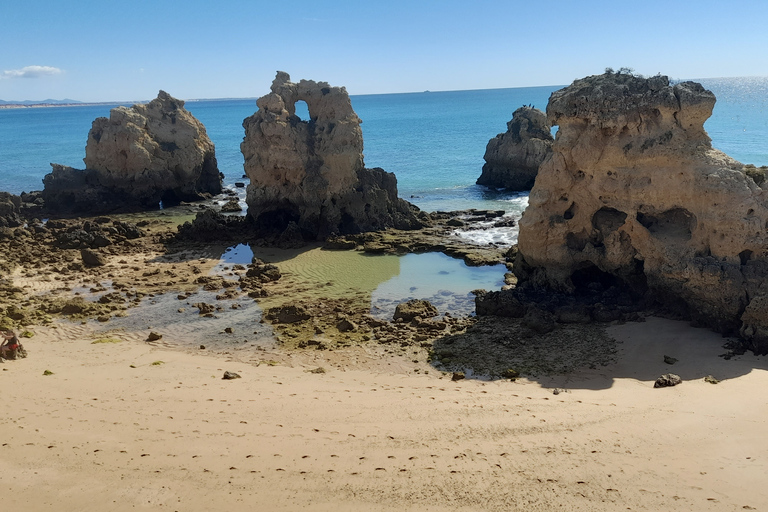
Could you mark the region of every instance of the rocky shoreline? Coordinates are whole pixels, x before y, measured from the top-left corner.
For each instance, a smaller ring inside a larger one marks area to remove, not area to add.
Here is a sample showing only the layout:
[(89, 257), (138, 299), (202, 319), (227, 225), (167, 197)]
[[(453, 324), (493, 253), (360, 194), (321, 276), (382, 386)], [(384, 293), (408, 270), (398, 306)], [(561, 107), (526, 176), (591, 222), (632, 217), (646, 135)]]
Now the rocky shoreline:
[[(552, 95), (546, 114), (523, 107), (510, 124), (509, 139), (518, 144), (513, 152), (531, 153), (525, 141), (545, 139), (550, 125), (560, 125), (560, 134), (552, 146), (537, 152), (542, 159), (525, 217), (513, 220), (500, 211), (423, 212), (398, 197), (395, 175), (363, 166), (361, 127), (345, 89), (314, 81), (293, 82), (279, 71), (270, 93), (258, 100), (259, 111), (243, 123), (247, 131), (242, 147), (249, 179), (247, 215), (231, 215), (237, 201), (184, 203), (181, 191), (205, 169), (213, 188), (195, 199), (217, 192), (214, 151), (201, 124), (184, 113), (183, 103), (162, 92), (152, 104), (114, 110), (111, 118), (94, 121), (86, 158), (93, 172), (115, 176), (114, 154), (123, 154), (120, 136), (104, 134), (126, 130), (142, 144), (151, 166), (161, 174), (169, 158), (191, 163), (171, 189), (149, 186), (125, 204), (149, 204), (167, 196), (177, 208), (122, 215), (62, 218), (60, 190), (50, 178), (43, 193), (0, 195), (1, 321), (7, 328), (48, 323), (59, 317), (105, 324), (156, 297), (176, 294), (179, 314), (195, 311), (200, 318), (219, 318), (253, 300), (262, 313), (253, 315), (253, 323), (270, 323), (279, 346), (287, 350), (333, 350), (376, 342), (388, 352), (428, 358), (437, 369), (502, 377), (523, 372), (568, 372), (577, 367), (608, 364), (616, 347), (602, 332), (607, 324), (642, 320), (649, 312), (687, 319), (742, 338), (740, 349), (766, 352), (763, 284), (764, 234), (750, 233), (736, 212), (717, 220), (690, 187), (712, 196), (716, 210), (735, 197), (744, 199), (755, 220), (765, 215), (762, 169), (743, 165), (712, 149), (702, 126), (714, 103), (713, 95), (694, 82), (671, 86), (665, 77), (644, 78), (613, 72), (586, 78)], [(229, 246), (245, 244), (294, 250), (353, 251), (370, 255), (439, 252), (474, 266), (504, 264), (507, 270), (502, 290), (476, 290), (476, 317), (422, 314), (384, 319), (371, 316), (371, 290), (354, 290), (342, 296), (325, 293), (322, 278), (309, 283), (281, 270), (281, 264), (260, 259), (223, 266), (220, 259)], [(476, 229), (513, 229), (520, 220), (520, 247), (472, 244), (456, 233)], [(87, 189), (98, 194), (117, 194), (144, 173), (119, 159), (123, 181)], [(295, 116), (295, 102), (308, 101), (310, 121)], [(140, 137), (131, 126), (140, 117), (148, 120)], [(168, 126), (179, 123), (191, 127), (184, 136)], [(691, 178), (683, 188), (671, 169)], [(180, 137), (176, 143), (164, 140), (169, 132)], [(214, 299), (195, 300), (200, 290)], [(263, 337), (268, 330), (254, 328), (253, 334)], [(75, 195), (79, 188), (63, 188)]]

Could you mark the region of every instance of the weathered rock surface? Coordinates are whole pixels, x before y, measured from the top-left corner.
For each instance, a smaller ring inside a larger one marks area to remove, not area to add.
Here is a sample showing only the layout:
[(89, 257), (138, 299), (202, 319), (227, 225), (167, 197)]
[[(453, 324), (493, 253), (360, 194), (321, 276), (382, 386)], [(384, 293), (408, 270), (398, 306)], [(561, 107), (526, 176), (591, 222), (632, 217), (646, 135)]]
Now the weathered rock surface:
[(0, 227), (6, 228), (9, 227), (17, 227), (22, 225), (23, 221), (19, 215), (21, 206), (21, 197), (5, 192), (0, 191)]
[(477, 184), (496, 188), (504, 188), (517, 191), (530, 190), (534, 183), (539, 167), (552, 150), (553, 138), (550, 131), (551, 126), (544, 113), (534, 107), (524, 106), (514, 111), (512, 120), (507, 123), (507, 132), (499, 134), (488, 142), (484, 158), (486, 162), (483, 167), (481, 176), (477, 179)]
[(425, 319), (437, 316), (439, 312), (428, 300), (412, 299), (408, 301), (397, 305), (393, 318), (395, 320), (401, 319), (405, 321), (410, 321), (418, 317)]
[(45, 175), (43, 197), (47, 209), (57, 212), (100, 212), (120, 209), (157, 208), (161, 201), (167, 206), (181, 202), (199, 200), (222, 191), (221, 176), (218, 170), (214, 146), (201, 122), (184, 108), (184, 103), (161, 90), (157, 98), (148, 103), (111, 109), (110, 118), (102, 117), (93, 121), (86, 146), (85, 171), (52, 163), (52, 173)]
[(682, 379), (676, 374), (668, 373), (669, 374), (664, 374), (657, 379), (654, 384), (654, 388), (670, 387), (678, 385), (682, 383)]
[[(354, 111), (345, 87), (333, 87), (326, 83), (303, 80), (292, 84), (288, 73), (278, 72), (269, 93), (257, 100), (258, 112), (243, 121), (246, 136), (240, 147), (245, 159), (244, 167), (250, 182), (247, 191), (248, 214), (255, 220), (261, 233), (281, 232), (294, 222), (306, 240), (322, 239), (334, 233), (348, 234), (393, 227), (408, 229), (420, 227), (416, 207), (397, 197), (397, 183), (394, 175), (381, 169), (365, 169), (363, 159), (363, 141), (360, 120)], [(296, 101), (305, 101), (308, 107), (310, 120), (305, 122), (295, 115)]]
[(560, 128), (551, 156), (541, 166), (520, 226), (519, 253), (515, 269), (523, 287), (553, 289), (568, 293), (595, 290), (629, 289), (638, 297), (649, 297), (695, 320), (727, 334), (741, 333), (755, 352), (768, 354), (768, 230), (768, 192), (762, 190), (741, 164), (712, 147), (702, 124), (711, 115), (716, 97), (697, 83), (687, 82), (671, 85), (664, 75), (646, 79), (625, 74), (608, 73), (577, 80), (570, 86), (552, 94), (547, 109), (548, 119)]

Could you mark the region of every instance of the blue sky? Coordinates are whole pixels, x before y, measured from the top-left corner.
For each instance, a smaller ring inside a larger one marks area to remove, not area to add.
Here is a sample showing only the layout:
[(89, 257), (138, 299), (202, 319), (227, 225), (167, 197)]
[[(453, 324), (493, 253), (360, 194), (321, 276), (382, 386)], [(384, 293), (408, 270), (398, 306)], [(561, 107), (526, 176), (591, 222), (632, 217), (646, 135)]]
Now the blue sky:
[(643, 74), (661, 73), (676, 78), (768, 75), (768, 1), (652, 0), (637, 2), (590, 0), (510, 1), (330, 0), (175, 2), (160, 0), (105, 1), (5, 0), (0, 11), (0, 100), (70, 98), (85, 101), (124, 101), (152, 99), (160, 88), (180, 98), (255, 97), (266, 93), (277, 69), (289, 72), (294, 80), (305, 78), (346, 86), (351, 94), (474, 89), (567, 84), (577, 78), (602, 72), (605, 67), (630, 67)]

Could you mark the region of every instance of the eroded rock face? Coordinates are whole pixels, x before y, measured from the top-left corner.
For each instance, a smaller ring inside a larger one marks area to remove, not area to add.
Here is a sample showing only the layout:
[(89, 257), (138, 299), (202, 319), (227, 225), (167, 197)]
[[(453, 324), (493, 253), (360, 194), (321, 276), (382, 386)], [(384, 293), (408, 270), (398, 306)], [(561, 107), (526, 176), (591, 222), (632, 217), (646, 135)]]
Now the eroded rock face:
[(114, 210), (121, 208), (156, 208), (161, 201), (167, 206), (181, 202), (199, 200), (222, 192), (221, 175), (218, 171), (214, 146), (201, 122), (184, 108), (184, 103), (161, 90), (157, 98), (148, 103), (112, 109), (109, 118), (103, 117), (94, 120), (86, 144), (85, 171), (51, 163), (54, 172), (45, 176), (43, 195), (47, 209), (58, 211), (93, 212)]
[[(240, 147), (245, 159), (245, 172), (251, 180), (247, 190), (248, 213), (255, 221), (261, 233), (282, 232), (294, 222), (306, 240), (323, 239), (333, 233), (349, 234), (392, 227), (407, 229), (420, 227), (415, 207), (397, 197), (397, 183), (394, 175), (381, 169), (365, 169), (363, 159), (363, 141), (360, 120), (354, 111), (345, 88), (307, 80), (292, 84), (288, 73), (278, 72), (269, 93), (257, 100), (258, 112), (244, 120), (245, 137)], [(311, 120), (303, 121), (295, 115), (296, 101), (306, 101)]]
[(631, 75), (608, 73), (579, 80), (552, 95), (547, 110), (549, 121), (560, 128), (551, 155), (542, 165), (520, 225), (519, 254), (515, 271), (526, 285), (573, 292), (592, 287), (627, 286), (692, 317), (695, 321), (729, 334), (741, 333), (758, 353), (768, 353), (768, 280), (768, 231), (768, 195), (744, 171), (744, 166), (712, 147), (703, 126), (715, 105), (715, 96), (693, 81), (671, 85), (665, 76), (642, 79)]
[(23, 221), (20, 216), (21, 201), (21, 197), (6, 192), (0, 191), (0, 227), (17, 227), (22, 225)]
[(507, 123), (507, 132), (499, 134), (488, 142), (484, 158), (486, 162), (483, 167), (481, 176), (477, 179), (477, 184), (496, 188), (504, 188), (517, 191), (530, 190), (534, 183), (539, 167), (549, 154), (554, 140), (550, 131), (551, 126), (544, 113), (534, 107), (524, 106), (514, 111), (512, 120)]

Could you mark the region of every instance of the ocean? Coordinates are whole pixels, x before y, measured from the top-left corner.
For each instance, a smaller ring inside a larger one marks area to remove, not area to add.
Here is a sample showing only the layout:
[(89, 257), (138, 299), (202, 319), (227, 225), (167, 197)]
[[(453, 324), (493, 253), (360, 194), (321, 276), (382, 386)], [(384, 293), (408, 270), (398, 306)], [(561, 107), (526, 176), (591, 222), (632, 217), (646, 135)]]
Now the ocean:
[[(485, 147), (489, 139), (504, 131), (513, 111), (524, 104), (531, 104), (543, 110), (551, 93), (563, 86), (351, 96), (353, 107), (363, 122), (365, 164), (369, 167), (381, 167), (397, 175), (400, 196), (428, 211), (474, 208), (503, 209), (517, 216), (527, 204), (527, 194), (498, 192), (474, 184), (481, 172)], [(107, 116), (114, 105), (100, 105), (38, 108), (0, 109), (0, 189), (15, 193), (42, 189), (42, 177), (50, 171), (50, 162), (82, 168), (88, 130), (96, 117)], [(715, 93), (717, 100), (713, 115), (704, 125), (716, 148), (745, 163), (768, 166), (768, 77), (746, 77), (696, 80)], [(243, 178), (242, 155), (238, 147), (243, 137), (242, 120), (256, 111), (255, 99), (229, 99), (225, 100), (189, 100), (185, 105), (205, 126), (215, 145), (219, 166), (229, 187)]]

